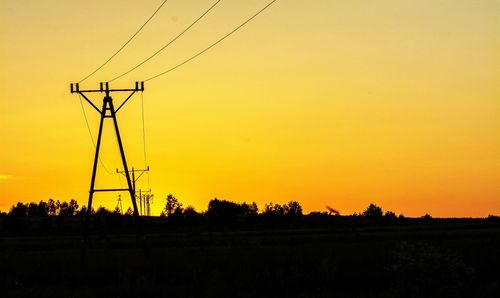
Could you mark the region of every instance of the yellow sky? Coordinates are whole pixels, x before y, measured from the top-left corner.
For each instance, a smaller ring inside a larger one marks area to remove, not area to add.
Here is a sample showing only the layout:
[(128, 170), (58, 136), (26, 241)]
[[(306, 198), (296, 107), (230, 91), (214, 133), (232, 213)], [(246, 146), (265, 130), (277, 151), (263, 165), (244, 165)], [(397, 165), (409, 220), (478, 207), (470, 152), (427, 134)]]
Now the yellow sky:
[[(169, 74), (147, 83), (144, 98), (148, 163), (151, 168), (150, 185), (155, 195), (153, 213), (158, 214), (168, 193), (172, 193), (184, 203), (203, 211), (212, 197), (259, 203), (299, 200), (307, 211), (321, 210), (328, 204), (345, 214), (362, 211), (371, 201), (409, 217), (429, 213), (436, 216), (484, 216), (500, 212), (500, 0), (375, 0), (371, 1), (279, 0), (276, 4), (235, 35), (196, 60)], [(0, 210), (6, 211), (15, 202), (75, 198), (86, 205), (94, 151), (77, 96), (69, 93), (69, 83), (78, 81), (109, 57), (147, 18), (162, 1), (86, 0), (71, 1), (1, 0), (0, 9)], [(266, 4), (266, 0), (223, 0), (216, 9), (170, 48), (138, 70), (113, 83), (110, 87), (126, 87), (175, 65), (219, 38)], [(206, 0), (170, 0), (134, 41), (108, 65), (82, 85), (91, 88), (132, 67), (175, 36), (215, 1)], [(141, 117), (141, 96), (136, 96), (118, 115), (130, 167), (144, 168)], [(111, 172), (119, 166), (118, 152), (108, 124), (103, 147), (102, 161)], [(114, 187), (125, 183), (114, 174), (108, 174), (99, 166), (98, 187)], [(116, 205), (117, 193), (96, 196), (95, 203), (111, 207)], [(86, 105), (86, 110), (95, 137), (99, 116)], [(148, 188), (146, 176), (138, 186)], [(97, 96), (92, 99), (100, 106), (103, 99)]]

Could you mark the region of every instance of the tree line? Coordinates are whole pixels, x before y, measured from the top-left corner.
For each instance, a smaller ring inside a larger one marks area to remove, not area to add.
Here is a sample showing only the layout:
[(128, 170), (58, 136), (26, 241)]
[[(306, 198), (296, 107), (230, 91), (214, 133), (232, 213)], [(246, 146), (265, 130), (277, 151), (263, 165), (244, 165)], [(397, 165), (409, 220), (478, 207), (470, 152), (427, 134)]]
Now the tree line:
[[(282, 218), (299, 218), (303, 216), (303, 209), (301, 205), (298, 201), (290, 201), (284, 204), (280, 204), (271, 202), (264, 205), (263, 209), (259, 209), (258, 205), (254, 202), (250, 203), (240, 203), (214, 198), (208, 204), (207, 210), (203, 212), (199, 212), (192, 206), (185, 207), (174, 195), (170, 194), (166, 197), (164, 207), (160, 214), (160, 217), (172, 220), (186, 218), (204, 217), (216, 221), (230, 221), (235, 219), (245, 217)], [(76, 200), (73, 199), (68, 202), (50, 199), (46, 203), (45, 201), (25, 203), (19, 202), (11, 207), (8, 213), (2, 213), (3, 216), (18, 217), (67, 217), (80, 215), (86, 213), (88, 208), (84, 205), (80, 208)], [(372, 203), (361, 213), (355, 213), (349, 216), (376, 219), (388, 218), (391, 219), (405, 217), (402, 215), (397, 216), (394, 212), (390, 211), (383, 212), (382, 208)], [(91, 215), (113, 215), (133, 216), (133, 211), (130, 207), (126, 212), (122, 213), (120, 209), (109, 210), (101, 206), (97, 210), (91, 209)], [(328, 211), (320, 212), (314, 211), (308, 214), (314, 216), (340, 216), (339, 212), (327, 206)], [(424, 217), (431, 217), (428, 214)]]
[(299, 217), (303, 215), (303, 211), (299, 202), (295, 201), (291, 201), (285, 204), (281, 204), (269, 203), (265, 205), (263, 210), (261, 212), (256, 203), (238, 203), (226, 200), (222, 200), (215, 198), (209, 202), (207, 210), (201, 213), (197, 212), (193, 206), (188, 206), (184, 208), (182, 203), (177, 198), (170, 194), (167, 197), (165, 207), (159, 216), (173, 220), (177, 219), (198, 217), (202, 216), (215, 221), (229, 221), (244, 217), (255, 217), (259, 216), (268, 217)]
[[(46, 202), (42, 200), (38, 203), (34, 202), (26, 203), (19, 202), (11, 207), (8, 215), (16, 217), (27, 217), (25, 216), (34, 217), (61, 216), (72, 216), (77, 214), (83, 210), (78, 210), (79, 206), (77, 201), (73, 199), (68, 202), (65, 201), (61, 202), (59, 200), (55, 201), (52, 199), (50, 199)], [(84, 211), (86, 210), (84, 207)]]
[[(149, 222), (179, 224), (240, 223), (289, 223), (302, 221), (325, 222), (343, 219), (358, 221), (389, 222), (403, 222), (406, 217), (402, 215), (397, 215), (392, 211), (385, 211), (379, 206), (372, 203), (361, 212), (343, 216), (336, 210), (326, 205), (327, 211), (314, 211), (305, 215), (301, 205), (297, 200), (282, 204), (270, 202), (265, 204), (261, 210), (256, 203), (241, 203), (215, 198), (209, 202), (206, 211), (199, 212), (192, 206), (185, 206), (176, 197), (170, 194), (166, 197), (164, 206), (159, 218), (149, 220)], [(11, 207), (8, 213), (0, 213), (0, 219), (4, 228), (11, 229), (26, 228), (33, 224), (32, 218), (41, 218), (40, 226), (46, 228), (63, 226), (64, 222), (76, 224), (75, 219), (87, 213), (87, 207), (84, 205), (80, 207), (76, 200), (64, 201), (55, 201), (50, 198), (47, 202), (43, 201), (26, 203), (19, 202)], [(133, 211), (130, 207), (125, 213), (117, 208), (110, 210), (102, 206), (91, 210), (93, 224), (99, 226), (121, 226), (131, 224), (133, 220)], [(420, 218), (426, 220), (431, 220), (432, 216), (426, 214)], [(498, 220), (499, 216), (488, 216), (489, 220)]]

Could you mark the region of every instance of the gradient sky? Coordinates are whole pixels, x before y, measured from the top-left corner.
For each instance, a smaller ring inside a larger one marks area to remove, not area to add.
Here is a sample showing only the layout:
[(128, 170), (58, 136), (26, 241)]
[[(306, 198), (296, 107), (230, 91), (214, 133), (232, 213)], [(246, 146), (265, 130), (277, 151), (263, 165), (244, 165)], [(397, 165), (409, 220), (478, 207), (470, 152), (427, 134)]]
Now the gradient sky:
[[(328, 204), (344, 214), (361, 211), (371, 202), (409, 217), (429, 213), (435, 216), (483, 216), (500, 213), (500, 0), (342, 0), (280, 0), (241, 31), (196, 60), (167, 75), (147, 83), (144, 98), (148, 163), (151, 168), (150, 185), (155, 195), (153, 213), (159, 214), (167, 194), (172, 193), (184, 203), (203, 211), (213, 197), (237, 201), (256, 201), (261, 208), (267, 202), (300, 201), (306, 211), (323, 211)], [(134, 1), (130, 0), (0, 0), (0, 210), (6, 211), (16, 201), (65, 200), (73, 198), (86, 205), (94, 149), (87, 130), (78, 97), (69, 93), (69, 83), (78, 81), (100, 64), (128, 39), (159, 5), (161, 0)], [(217, 9), (170, 48), (143, 67), (113, 83), (110, 87), (126, 87), (175, 65), (217, 39), (266, 4), (266, 0), (223, 0)], [(82, 85), (91, 88), (130, 68), (171, 39), (214, 2), (209, 0), (170, 0), (137, 38), (105, 68)], [(141, 117), (141, 96), (136, 96), (118, 115), (130, 167), (144, 168)], [(102, 161), (111, 172), (120, 165), (112, 131), (106, 130)], [(126, 183), (115, 174), (107, 174), (101, 165), (98, 174), (98, 187), (114, 187)], [(95, 196), (96, 205), (116, 207), (117, 193)], [(94, 135), (97, 131), (98, 115), (86, 105), (86, 110)], [(144, 176), (137, 187), (148, 188), (148, 179)], [(103, 99), (96, 95), (93, 100), (100, 106)], [(124, 99), (118, 95), (113, 99), (117, 102)], [(124, 206), (131, 205), (124, 195)]]

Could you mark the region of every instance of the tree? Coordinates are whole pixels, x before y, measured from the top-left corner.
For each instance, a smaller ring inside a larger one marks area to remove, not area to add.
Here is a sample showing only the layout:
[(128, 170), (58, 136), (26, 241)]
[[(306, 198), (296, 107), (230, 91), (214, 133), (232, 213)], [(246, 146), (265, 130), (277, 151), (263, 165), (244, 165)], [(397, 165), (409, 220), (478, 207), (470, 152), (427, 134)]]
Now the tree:
[(87, 213), (87, 209), (86, 205), (83, 205), (79, 211), (78, 210), (78, 215), (85, 215)]
[(426, 214), (421, 217), (421, 218), (425, 220), (429, 220), (433, 218), (432, 217), (430, 214), (426, 213)]
[(58, 214), (61, 216), (72, 216), (76, 214), (77, 214), (78, 208), (79, 206), (76, 200), (72, 199), (69, 203), (65, 202), (59, 203), (59, 201), (56, 202), (56, 206), (58, 206)]
[(187, 206), (183, 211), (183, 215), (186, 217), (190, 217), (199, 215), (199, 214), (195, 209), (193, 206)]
[(79, 206), (76, 200), (72, 199), (71, 199), (69, 203), (69, 210), (71, 214), (71, 215), (75, 215), (77, 213)]
[(42, 217), (47, 216), (47, 203), (43, 202), (45, 201), (40, 201), (39, 205), (33, 202), (29, 203), (27, 211), (27, 215), (33, 217)]
[(183, 218), (184, 220), (189, 223), (192, 223), (201, 219), (201, 214), (197, 212), (193, 206), (187, 206), (187, 207), (183, 209), (183, 214), (182, 212)]
[(47, 203), (47, 212), (49, 216), (53, 216), (57, 215), (58, 207), (59, 203), (56, 203), (53, 199), (49, 199)]
[(245, 217), (257, 215), (258, 208), (255, 202), (250, 205), (246, 203), (241, 204), (225, 200), (220, 200), (215, 198), (209, 202), (208, 209), (206, 215), (209, 219), (223, 221), (227, 222), (232, 221), (239, 217)]
[(178, 213), (182, 212), (182, 203), (179, 202), (178, 199), (171, 194), (169, 194), (166, 199), (166, 203), (165, 208), (163, 212), (164, 215), (168, 217), (169, 216), (173, 215), (174, 213)]
[(242, 209), (246, 216), (257, 216), (258, 214), (258, 207), (256, 203), (254, 202), (250, 203), (252, 204), (242, 203), (241, 205)]
[(95, 215), (105, 217), (108, 215), (112, 213), (112, 212), (108, 210), (108, 209), (103, 206), (99, 206), (99, 207), (96, 212)]
[(287, 203), (282, 205), (276, 203), (276, 204), (271, 202), (265, 205), (264, 209), (262, 213), (265, 217), (271, 218), (290, 217), (299, 217), (303, 215), (303, 211), (301, 206), (298, 201), (291, 201)]
[(397, 217), (395, 213), (391, 211), (387, 211), (386, 213), (385, 211), (384, 218), (389, 219), (396, 219)]
[[(61, 216), (71, 216), (72, 214), (72, 210), (70, 208), (68, 203), (64, 201), (64, 202), (61, 203), (60, 202), (58, 210), (59, 209), (58, 215)], [(59, 204), (59, 201), (58, 202)]]
[(130, 207), (129, 207), (125, 213), (124, 215), (128, 216), (132, 216), (134, 213), (133, 209)]
[(267, 204), (266, 204), (264, 208), (263, 214), (269, 216), (283, 216), (285, 213), (285, 208), (279, 204), (274, 204), (271, 202)]
[(286, 215), (294, 217), (298, 217), (302, 216), (302, 208), (299, 202), (295, 201), (290, 201), (286, 206), (285, 210)]
[(376, 205), (372, 203), (371, 203), (363, 213), (363, 216), (370, 219), (378, 219), (382, 218), (383, 214), (382, 208), (381, 208)]
[(26, 205), (20, 202), (19, 201), (16, 205), (12, 206), (9, 212), (9, 215), (16, 217), (23, 217), (27, 215), (28, 213), (28, 205)]

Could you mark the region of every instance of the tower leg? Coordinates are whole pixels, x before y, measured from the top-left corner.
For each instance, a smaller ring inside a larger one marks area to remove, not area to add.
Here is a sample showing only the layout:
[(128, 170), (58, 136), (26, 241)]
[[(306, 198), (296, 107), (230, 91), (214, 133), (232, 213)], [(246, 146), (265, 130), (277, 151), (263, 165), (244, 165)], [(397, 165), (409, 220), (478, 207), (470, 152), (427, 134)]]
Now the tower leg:
[(102, 134), (104, 120), (106, 113), (107, 106), (108, 102), (104, 101), (102, 109), (98, 134), (95, 151), (95, 155), (94, 160), (92, 174), (88, 201), (87, 208), (85, 216), (83, 229), (82, 250), (81, 252), (82, 260), (85, 256), (86, 248), (87, 244), (89, 223), (91, 215), (92, 209), (92, 203), (94, 191), (95, 182), (99, 158), (99, 154)]
[(127, 182), (132, 203), (134, 210), (134, 214), (133, 214), (137, 230), (136, 235), (137, 240), (139, 240), (146, 254), (147, 254), (147, 249), (144, 236), (142, 230), (142, 228), (137, 206), (135, 192), (128, 168), (121, 138), (114, 108), (112, 101), (110, 97), (106, 97), (110, 107), (110, 114), (114, 124), (117, 140), (119, 147), (122, 161)]

